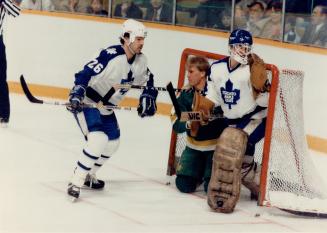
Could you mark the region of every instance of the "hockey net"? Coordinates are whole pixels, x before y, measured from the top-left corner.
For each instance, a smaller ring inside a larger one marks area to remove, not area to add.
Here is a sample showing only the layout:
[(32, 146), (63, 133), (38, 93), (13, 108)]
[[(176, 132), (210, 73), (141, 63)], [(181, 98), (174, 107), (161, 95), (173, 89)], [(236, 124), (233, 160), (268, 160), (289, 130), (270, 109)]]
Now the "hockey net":
[[(255, 154), (255, 160), (262, 165), (260, 190), (260, 194), (258, 204), (262, 206), (270, 206), (279, 208), (295, 214), (324, 217), (327, 217), (327, 188), (317, 171), (309, 154), (304, 128), (303, 109), (303, 83), (304, 75), (302, 71), (283, 70), (279, 71), (276, 66), (267, 64), (267, 73), (271, 82), (271, 86), (266, 127), (265, 138), (257, 144)], [(177, 164), (186, 144), (186, 134), (177, 134), (172, 130), (167, 171), (167, 175), (171, 176), (175, 174)], [(181, 58), (178, 84), (178, 88), (182, 88), (187, 83), (185, 66), (188, 56), (203, 56), (208, 58), (210, 63), (215, 60), (223, 58), (225, 56), (217, 54), (191, 49), (185, 49), (182, 54)]]

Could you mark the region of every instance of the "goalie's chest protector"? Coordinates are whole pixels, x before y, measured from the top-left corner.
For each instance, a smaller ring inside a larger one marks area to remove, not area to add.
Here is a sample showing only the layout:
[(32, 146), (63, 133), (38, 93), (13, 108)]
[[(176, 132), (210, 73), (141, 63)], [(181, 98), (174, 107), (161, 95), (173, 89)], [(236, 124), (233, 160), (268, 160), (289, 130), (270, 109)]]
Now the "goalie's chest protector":
[(217, 104), (221, 106), (225, 116), (230, 119), (240, 118), (246, 114), (252, 112), (256, 107), (256, 103), (254, 98), (250, 80), (250, 70), (248, 65), (238, 65), (233, 69), (229, 69), (228, 58), (226, 58), (215, 63), (211, 67), (210, 78), (213, 82), (214, 86), (218, 99)]

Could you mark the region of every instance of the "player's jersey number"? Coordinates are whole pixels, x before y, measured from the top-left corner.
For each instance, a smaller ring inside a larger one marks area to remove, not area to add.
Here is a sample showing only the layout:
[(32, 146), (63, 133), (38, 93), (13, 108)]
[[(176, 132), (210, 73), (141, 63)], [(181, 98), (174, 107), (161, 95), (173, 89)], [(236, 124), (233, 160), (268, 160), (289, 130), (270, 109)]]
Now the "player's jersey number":
[(95, 59), (91, 61), (87, 66), (93, 70), (94, 72), (98, 74), (99, 73), (103, 70), (104, 66), (100, 63), (99, 63), (97, 59)]

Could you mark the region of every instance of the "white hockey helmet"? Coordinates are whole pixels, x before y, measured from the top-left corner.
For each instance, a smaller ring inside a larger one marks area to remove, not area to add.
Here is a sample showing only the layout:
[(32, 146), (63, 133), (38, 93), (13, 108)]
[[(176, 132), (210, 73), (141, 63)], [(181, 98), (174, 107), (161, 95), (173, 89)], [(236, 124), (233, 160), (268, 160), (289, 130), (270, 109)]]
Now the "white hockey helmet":
[(147, 31), (145, 26), (140, 22), (133, 19), (129, 19), (125, 21), (122, 26), (122, 30), (121, 39), (122, 37), (123, 39), (127, 32), (129, 35), (130, 43), (132, 43), (134, 42), (136, 37), (141, 37), (145, 38), (147, 35)]

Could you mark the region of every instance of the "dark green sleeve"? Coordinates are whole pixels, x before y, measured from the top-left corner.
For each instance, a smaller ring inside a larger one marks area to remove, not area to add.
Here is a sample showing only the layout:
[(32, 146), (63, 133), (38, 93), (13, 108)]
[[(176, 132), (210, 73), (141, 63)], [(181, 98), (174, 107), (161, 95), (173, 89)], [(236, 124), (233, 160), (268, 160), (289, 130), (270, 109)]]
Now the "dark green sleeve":
[[(179, 105), (181, 112), (190, 111), (192, 111), (192, 106), (194, 93), (192, 91), (188, 90), (183, 90), (179, 96), (178, 95), (177, 101)], [(186, 122), (182, 122), (177, 119), (174, 123), (173, 126), (173, 130), (177, 133), (182, 133), (186, 131)]]

